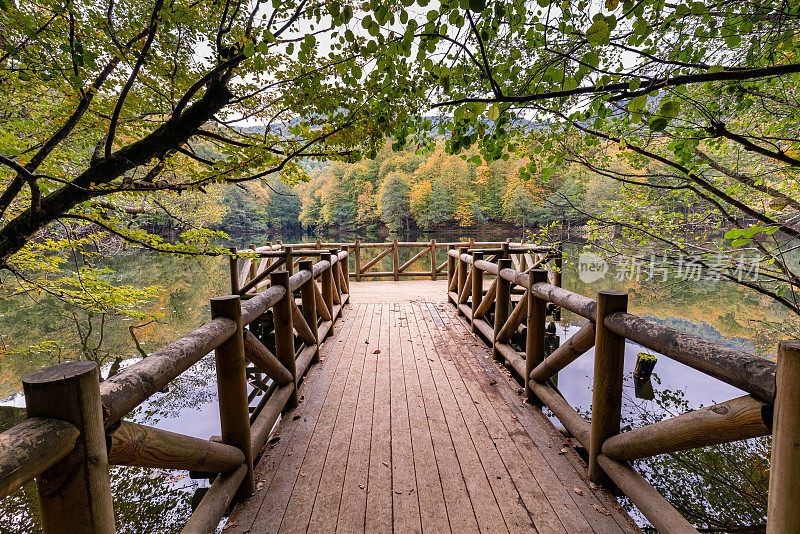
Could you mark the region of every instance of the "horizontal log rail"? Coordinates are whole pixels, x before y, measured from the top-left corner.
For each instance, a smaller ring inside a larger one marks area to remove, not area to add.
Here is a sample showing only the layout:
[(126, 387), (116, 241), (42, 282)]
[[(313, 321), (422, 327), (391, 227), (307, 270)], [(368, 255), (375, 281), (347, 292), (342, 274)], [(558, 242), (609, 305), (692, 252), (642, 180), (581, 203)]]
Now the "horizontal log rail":
[[(302, 260), (305, 250), (270, 245), (269, 250), (253, 249), (240, 253), (257, 255), (245, 258), (240, 266), (237, 250), (230, 264), (232, 295), (211, 299), (212, 320), (100, 383), (96, 363), (75, 362), (42, 369), (23, 378), (29, 419), (0, 434), (0, 498), (36, 478), (40, 488), (43, 532), (114, 532), (114, 514), (107, 466), (116, 465), (188, 470), (218, 474), (184, 527), (183, 532), (213, 532), (233, 502), (246, 498), (254, 491), (253, 464), (282, 411), (297, 401), (297, 383), (318, 357), (320, 345), (333, 329), (349, 298), (347, 250), (319, 252), (320, 261)], [(123, 417), (211, 352), (215, 353), (222, 437), (205, 440), (122, 420)], [(264, 373), (268, 379), (252, 378), (254, 386), (265, 390), (251, 418), (248, 407), (256, 396), (247, 394), (247, 373)], [(275, 341), (274, 354), (258, 336), (273, 332)], [(265, 314), (270, 311), (272, 332), (263, 331)], [(277, 269), (291, 265), (300, 269), (293, 274)], [(296, 303), (294, 293), (302, 294), (302, 304)], [(256, 367), (246, 372), (246, 359)]]
[[(448, 259), (440, 263), (437, 262), (437, 250), (465, 247), (469, 251), (479, 251), (489, 255), (510, 255), (517, 264), (539, 266), (561, 255), (559, 247), (514, 243), (509, 240), (502, 242), (477, 242), (473, 240), (461, 242), (437, 242), (433, 240), (426, 242), (403, 242), (395, 240), (383, 243), (354, 241), (346, 243), (340, 242), (322, 242), (318, 240), (316, 243), (285, 244), (281, 243), (258, 247), (252, 245), (247, 250), (231, 250), (232, 263), (238, 258), (244, 258), (243, 265), (237, 270), (238, 276), (235, 287), (239, 288), (240, 280), (251, 279), (246, 285), (242, 285), (239, 293), (245, 295), (253, 288), (253, 278), (257, 277), (260, 283), (266, 277), (264, 263), (273, 258), (279, 261), (287, 257), (287, 251), (292, 258), (311, 257), (321, 257), (324, 252), (332, 248), (349, 249), (354, 264), (352, 272), (348, 272), (347, 280), (354, 279), (359, 282), (363, 279), (391, 278), (395, 280), (426, 277), (435, 280), (448, 268)], [(426, 256), (430, 257), (430, 267), (425, 270), (408, 270)], [(399, 249), (419, 249), (401, 263)], [(392, 260), (392, 270), (379, 270), (382, 260), (388, 257)], [(369, 249), (379, 251), (370, 258), (364, 257), (362, 252)], [(253, 262), (258, 258), (262, 258), (262, 262), (256, 269)]]
[[(516, 372), (533, 404), (547, 406), (575, 439), (589, 451), (589, 478), (596, 482), (608, 476), (660, 532), (697, 532), (627, 461), (701, 447), (768, 435), (774, 436), (769, 498), (770, 508), (767, 532), (800, 532), (800, 514), (785, 512), (789, 500), (795, 508), (800, 502), (800, 401), (800, 342), (782, 342), (779, 347), (779, 364), (678, 331), (627, 312), (627, 293), (601, 290), (596, 300), (560, 288), (561, 255), (548, 252), (538, 259), (522, 257), (518, 265), (533, 265), (526, 271), (510, 268), (511, 260), (485, 261), (483, 255), (494, 250), (448, 247), (448, 299), (458, 311), (493, 347), (494, 356)], [(620, 433), (624, 344), (627, 339), (745, 391), (748, 395)], [(549, 382), (551, 378), (593, 347), (595, 351), (592, 422), (588, 423)], [(563, 308), (589, 320), (580, 330), (549, 354), (544, 354), (545, 321), (549, 315), (556, 321)], [(510, 339), (520, 329), (526, 332), (521, 352), (512, 347)], [(512, 310), (511, 287), (519, 286), (525, 291), (519, 303)], [(496, 276), (488, 291), (483, 290), (483, 274)], [(553, 259), (556, 265), (546, 271), (535, 269)]]

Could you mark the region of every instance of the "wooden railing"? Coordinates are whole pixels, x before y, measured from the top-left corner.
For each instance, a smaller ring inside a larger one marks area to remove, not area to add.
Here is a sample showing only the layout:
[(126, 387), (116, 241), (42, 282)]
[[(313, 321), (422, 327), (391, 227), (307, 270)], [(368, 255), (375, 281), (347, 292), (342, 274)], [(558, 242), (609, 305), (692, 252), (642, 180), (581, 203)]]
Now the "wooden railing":
[[(300, 258), (320, 255), (322, 250), (348, 250), (350, 254), (346, 270), (348, 274), (346, 278), (359, 282), (363, 279), (391, 278), (395, 281), (405, 278), (426, 278), (437, 280), (447, 268), (446, 256), (440, 264), (437, 259), (437, 252), (463, 247), (470, 249), (477, 247), (504, 253), (511, 258), (514, 266), (524, 271), (532, 265), (541, 265), (552, 259), (556, 267), (554, 271), (560, 279), (560, 270), (562, 251), (560, 246), (546, 246), (518, 243), (514, 243), (509, 240), (501, 242), (477, 242), (473, 239), (463, 242), (436, 242), (435, 238), (427, 242), (401, 242), (395, 239), (388, 242), (322, 242), (318, 240), (314, 243), (284, 244), (280, 242), (259, 247), (253, 245), (247, 250), (232, 249), (233, 256), (252, 254), (258, 257), (245, 260), (243, 266), (232, 273), (231, 281), (245, 294), (255, 287), (260, 287), (268, 282), (265, 278), (271, 270), (281, 265), (297, 264)], [(427, 256), (430, 265), (424, 270), (410, 270)], [(392, 264), (391, 270), (381, 270), (382, 264), (390, 259)]]
[[(660, 533), (697, 532), (692, 525), (626, 462), (640, 458), (772, 434), (772, 447), (768, 504), (767, 533), (800, 533), (800, 341), (780, 342), (777, 363), (680, 332), (627, 312), (627, 292), (599, 291), (596, 300), (565, 290), (548, 281), (548, 271), (513, 269), (511, 260), (501, 254), (497, 261), (484, 261), (484, 251), (463, 249), (449, 251), (448, 265), (449, 299), (470, 323), (472, 328), (492, 344), (494, 357), (514, 369), (524, 383), (527, 399), (533, 404), (546, 405), (588, 452), (589, 479), (597, 483), (607, 476), (638, 508)], [(747, 395), (628, 431), (620, 432), (622, 402), (624, 346), (628, 339), (745, 391)], [(594, 346), (595, 351), (591, 424), (578, 414), (549, 379)], [(547, 315), (557, 315), (562, 307), (590, 321), (549, 355), (544, 348)], [(508, 341), (511, 333), (524, 333), (524, 352), (518, 352)], [(511, 294), (515, 286), (522, 289), (523, 295), (513, 308)], [(483, 291), (483, 275), (496, 277), (489, 291)]]
[[(35, 477), (39, 488), (41, 524), (45, 533), (112, 533), (115, 525), (108, 465), (119, 465), (200, 471), (215, 478), (183, 529), (184, 533), (213, 532), (233, 501), (242, 499), (254, 493), (253, 463), (283, 409), (297, 404), (297, 383), (311, 364), (318, 360), (320, 346), (350, 297), (341, 267), (347, 263), (347, 252), (320, 253), (321, 261), (286, 262), (296, 273), (278, 269), (280, 261), (246, 266), (247, 274), (253, 273), (247, 286), (234, 285), (234, 294), (211, 299), (211, 321), (100, 383), (95, 362), (72, 362), (41, 369), (22, 378), (28, 419), (0, 434), (0, 497), (5, 497)], [(215, 354), (221, 437), (207, 441), (122, 420), (126, 415), (213, 350)], [(258, 392), (247, 393), (248, 373), (263, 397), (256, 407), (250, 405)], [(237, 281), (240, 276), (236, 257), (230, 262)], [(300, 292), (301, 306), (295, 303), (295, 292)], [(258, 292), (268, 277), (270, 286)], [(248, 369), (246, 359), (256, 366)]]

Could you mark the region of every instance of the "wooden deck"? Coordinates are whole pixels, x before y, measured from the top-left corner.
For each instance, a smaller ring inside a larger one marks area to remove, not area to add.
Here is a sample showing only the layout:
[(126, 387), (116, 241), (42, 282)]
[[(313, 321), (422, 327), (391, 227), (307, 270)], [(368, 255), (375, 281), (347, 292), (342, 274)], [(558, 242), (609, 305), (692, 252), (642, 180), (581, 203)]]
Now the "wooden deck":
[(352, 303), (321, 352), (322, 363), (311, 368), (300, 389), (302, 401), (298, 407), (287, 411), (256, 467), (257, 493), (236, 507), (224, 531), (234, 533), (307, 532), (516, 532), (640, 532), (612, 496), (588, 483), (584, 463), (542, 413), (522, 401), (519, 386), (491, 358), (491, 352), (444, 301), (446, 289), (442, 282), (351, 283)]

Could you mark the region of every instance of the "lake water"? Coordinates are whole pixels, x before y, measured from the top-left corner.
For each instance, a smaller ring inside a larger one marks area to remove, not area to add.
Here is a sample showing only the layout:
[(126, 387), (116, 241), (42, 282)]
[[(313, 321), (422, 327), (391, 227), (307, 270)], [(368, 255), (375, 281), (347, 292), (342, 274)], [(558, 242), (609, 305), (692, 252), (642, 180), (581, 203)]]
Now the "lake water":
[[(111, 282), (161, 287), (156, 298), (145, 310), (159, 316), (152, 323), (123, 317), (102, 317), (68, 309), (49, 297), (21, 298), (12, 303), (0, 302), (0, 335), (5, 346), (17, 351), (4, 353), (0, 361), (0, 405), (25, 405), (19, 390), (22, 375), (35, 369), (70, 359), (94, 359), (107, 371), (116, 360), (123, 365), (138, 354), (132, 333), (147, 354), (207, 321), (209, 314), (208, 298), (229, 292), (227, 258), (175, 258), (137, 251), (107, 260), (114, 272)], [(669, 326), (767, 357), (774, 353), (773, 329), (795, 323), (796, 319), (765, 298), (727, 282), (674, 283), (604, 279), (588, 285), (579, 280), (575, 266), (576, 246), (567, 246), (563, 287), (594, 298), (598, 289), (625, 289), (630, 293), (629, 310)], [(179, 529), (189, 514), (191, 494), (208, 483), (189, 479), (186, 472), (125, 468), (113, 468), (114, 496), (119, 532), (172, 532)], [(133, 421), (205, 439), (220, 432), (212, 357), (206, 357), (172, 384), (168, 392), (156, 394), (129, 418)], [(661, 356), (654, 370), (660, 381), (654, 387), (680, 390), (690, 406), (697, 407), (739, 396), (743, 392)], [(0, 504), (0, 532), (36, 532), (36, 485), (30, 484)], [(573, 406), (587, 412), (591, 407), (592, 350), (558, 374), (558, 387)], [(625, 391), (625, 411), (629, 414), (636, 410), (659, 411), (658, 404), (636, 399), (629, 379)], [(556, 329), (562, 343), (583, 324), (581, 319), (566, 313)], [(641, 346), (626, 344), (625, 373), (629, 378)], [(433, 235), (438, 241), (458, 240), (465, 235)], [(427, 255), (414, 270), (430, 269), (430, 261)], [(445, 261), (445, 251), (438, 251), (437, 264)], [(406, 248), (402, 253), (405, 260), (414, 253)], [(251, 239), (237, 243), (240, 247), (255, 241)], [(56, 342), (42, 347), (43, 340)], [(37, 350), (23, 350), (34, 345)]]

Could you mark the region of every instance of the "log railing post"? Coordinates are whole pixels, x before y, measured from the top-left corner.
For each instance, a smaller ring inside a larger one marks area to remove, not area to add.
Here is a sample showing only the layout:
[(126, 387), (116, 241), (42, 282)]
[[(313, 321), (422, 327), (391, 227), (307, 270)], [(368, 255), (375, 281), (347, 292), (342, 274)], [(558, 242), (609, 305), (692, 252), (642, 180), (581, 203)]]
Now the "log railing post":
[(236, 247), (230, 247), (229, 264), (230, 273), (231, 293), (234, 294), (238, 294), (240, 287), (239, 275), (238, 268), (238, 259), (236, 256)]
[(285, 269), (291, 277), (293, 274), (293, 261), (292, 246), (285, 246)]
[(340, 268), (342, 272), (342, 276), (341, 280), (343, 285), (342, 292), (349, 294), (350, 267), (351, 245), (343, 245), (343, 251), (347, 253), (347, 255), (342, 264)]
[(211, 312), (212, 318), (224, 317), (232, 320), (238, 325), (235, 333), (215, 350), (215, 357), (222, 442), (239, 448), (244, 454), (247, 473), (236, 495), (238, 501), (252, 495), (255, 489), (253, 473), (253, 463), (251, 446), (250, 425), (247, 391), (246, 364), (244, 350), (243, 328), (241, 317), (241, 301), (238, 294), (211, 298)]
[(477, 262), (483, 260), (483, 254), (480, 252), (473, 252), (473, 261), (472, 270), (473, 274), (472, 279), (472, 293), (471, 308), (472, 312), (471, 323), (472, 332), (478, 332), (477, 328), (475, 324), (475, 317), (477, 309), (482, 299), (483, 293), (483, 271), (477, 267)]
[(332, 260), (330, 252), (323, 252), (321, 255), (321, 260), (328, 262), (330, 266), (322, 272), (321, 277), (322, 292), (323, 300), (331, 314), (331, 327), (329, 331), (332, 335), (333, 331), (333, 324), (335, 321), (336, 317), (333, 312), (333, 279)]
[(393, 251), (392, 255), (393, 259), (393, 281), (399, 281), (399, 253), (398, 240), (393, 238), (392, 248), (393, 246)]
[(503, 357), (497, 346), (497, 339), (500, 331), (505, 323), (508, 319), (510, 311), (510, 304), (511, 296), (510, 291), (511, 285), (509, 281), (500, 276), (500, 272), (504, 269), (511, 268), (512, 261), (508, 258), (498, 259), (498, 275), (496, 280), (495, 307), (493, 337), (493, 357), (495, 360), (502, 361)]
[(800, 534), (800, 445), (800, 340), (780, 342), (778, 349), (776, 380), (776, 394), (774, 410), (768, 498), (767, 534)]
[(547, 282), (547, 271), (542, 269), (533, 269), (529, 273), (528, 299), (526, 345), (526, 358), (525, 387), (526, 399), (532, 403), (539, 403), (530, 387), (530, 375), (534, 368), (545, 359), (546, 307), (547, 301), (535, 296), (531, 288), (534, 284), (541, 282)]
[(331, 268), (331, 275), (333, 283), (333, 289), (332, 294), (333, 302), (340, 305), (339, 311), (336, 315), (337, 318), (341, 316), (342, 312), (341, 299), (342, 290), (341, 285), (341, 278), (340, 274), (341, 262), (338, 257), (339, 251), (338, 247), (330, 249), (331, 259), (332, 263)]
[[(467, 250), (464, 246), (459, 249), (459, 257), (457, 262), (458, 268), (457, 274), (458, 278), (457, 293), (460, 296), (467, 282), (468, 272), (468, 264), (460, 257), (464, 254), (466, 254)], [(455, 305), (456, 305), (457, 314), (461, 315), (459, 297), (457, 296)]]
[[(557, 250), (555, 260), (555, 269), (553, 285), (557, 287), (562, 287), (563, 250), (563, 244), (560, 240), (557, 245)], [(561, 318), (561, 306), (556, 306), (553, 311), (553, 320), (558, 322)]]
[(115, 533), (115, 523), (108, 469), (107, 451), (99, 387), (99, 375), (96, 363), (87, 361), (60, 364), (35, 371), (22, 378), (28, 418), (39, 417), (62, 420), (74, 425), (80, 432), (75, 447), (69, 455), (37, 478), (42, 528), (45, 533), (76, 532), (96, 534)]
[(287, 403), (287, 407), (293, 407), (298, 403), (294, 337), (292, 319), (292, 301), (294, 297), (289, 285), (289, 275), (287, 271), (276, 271), (271, 274), (271, 285), (284, 287), (286, 291), (283, 297), (273, 308), (275, 335), (275, 356), (293, 377), (294, 390)]
[(361, 271), (362, 273), (361, 264), (361, 242), (357, 239), (355, 242), (355, 278), (357, 282), (361, 282)]
[(317, 343), (316, 350), (311, 362), (319, 362), (319, 346), (320, 342), (318, 330), (315, 289), (314, 286), (315, 282), (313, 276), (313, 260), (301, 260), (298, 268), (302, 271), (308, 271), (310, 275), (309, 280), (301, 286), (301, 310), (304, 318), (311, 330)]
[[(251, 260), (248, 276), (249, 276), (248, 281), (254, 279), (257, 274), (259, 262), (258, 255)], [(255, 253), (257, 246), (252, 244), (248, 246), (250, 250)]]
[(604, 324), (605, 317), (614, 312), (627, 310), (628, 293), (619, 291), (606, 290), (598, 292), (595, 342), (595, 354), (589, 454), (589, 478), (594, 482), (600, 482), (603, 477), (602, 470), (597, 462), (603, 443), (608, 437), (619, 433), (621, 415), (625, 338), (610, 331)]
[(501, 253), (500, 258), (505, 259), (509, 259), (511, 258), (510, 251), (510, 245), (508, 241), (501, 244), (501, 248), (502, 252)]
[(435, 239), (430, 239), (430, 250), (431, 272), (431, 280), (437, 281), (437, 272), (436, 249), (436, 243)]
[(448, 291), (451, 286), (454, 276), (456, 276), (456, 260), (450, 255), (450, 251), (454, 249), (454, 245), (448, 245), (447, 250), (447, 271)]

